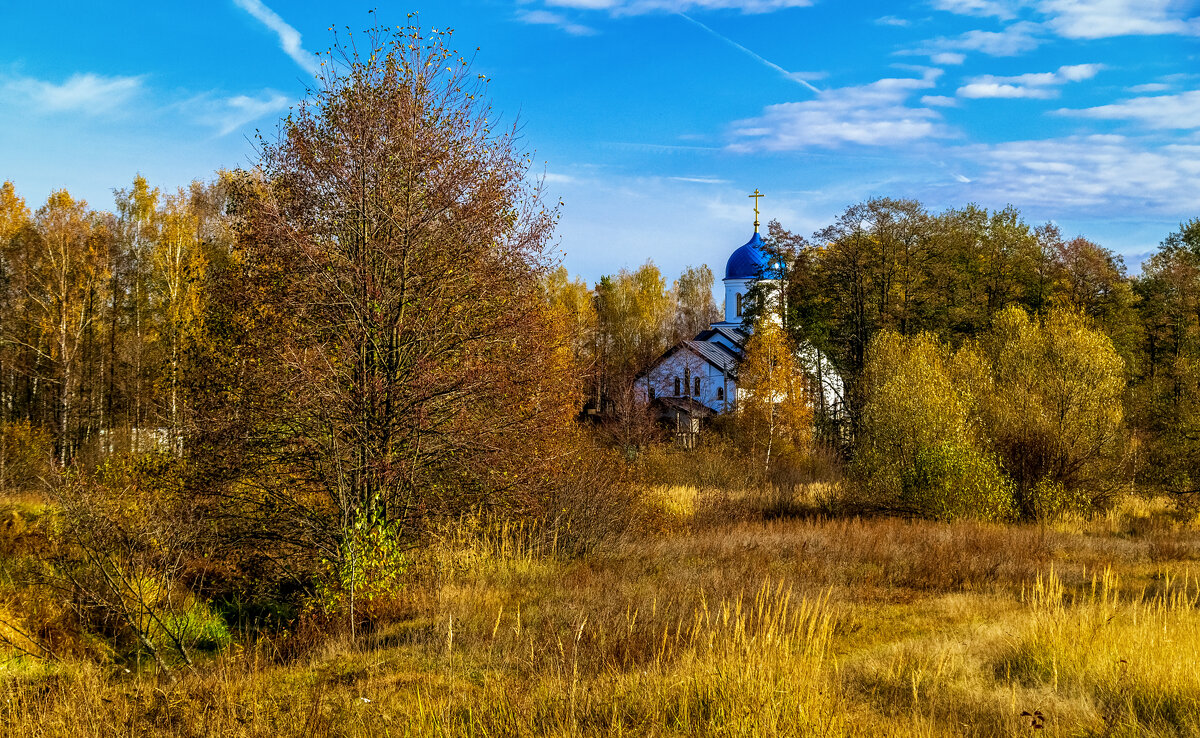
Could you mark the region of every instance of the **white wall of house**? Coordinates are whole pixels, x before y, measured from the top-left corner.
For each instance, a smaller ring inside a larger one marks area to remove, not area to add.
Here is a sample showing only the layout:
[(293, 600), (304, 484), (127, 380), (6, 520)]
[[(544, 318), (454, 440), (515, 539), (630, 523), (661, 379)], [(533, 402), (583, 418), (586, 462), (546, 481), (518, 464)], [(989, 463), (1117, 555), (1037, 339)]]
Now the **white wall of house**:
[[(637, 382), (638, 393), (644, 402), (652, 399), (650, 390), (653, 390), (653, 397), (690, 397), (718, 412), (724, 412), (732, 403), (736, 395), (736, 383), (733, 378), (725, 376), (719, 369), (686, 348), (680, 347)], [(676, 378), (679, 382), (680, 393), (676, 394)], [(701, 389), (696, 393), (697, 378)]]

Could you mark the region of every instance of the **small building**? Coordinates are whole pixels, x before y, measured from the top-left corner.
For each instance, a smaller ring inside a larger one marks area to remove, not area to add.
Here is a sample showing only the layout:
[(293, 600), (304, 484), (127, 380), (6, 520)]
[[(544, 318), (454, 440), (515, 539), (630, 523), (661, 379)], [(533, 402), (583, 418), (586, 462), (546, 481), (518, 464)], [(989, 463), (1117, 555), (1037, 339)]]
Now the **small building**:
[(637, 390), (641, 399), (652, 404), (662, 420), (672, 427), (684, 423), (698, 431), (698, 424), (688, 424), (683, 418), (699, 421), (714, 414), (725, 412), (734, 406), (737, 396), (737, 368), (743, 354), (748, 335), (743, 329), (744, 316), (749, 308), (749, 292), (762, 275), (768, 260), (755, 222), (755, 232), (749, 241), (734, 251), (728, 259), (723, 280), (725, 291), (724, 319), (697, 334), (693, 339), (682, 341), (669, 349), (638, 377)]

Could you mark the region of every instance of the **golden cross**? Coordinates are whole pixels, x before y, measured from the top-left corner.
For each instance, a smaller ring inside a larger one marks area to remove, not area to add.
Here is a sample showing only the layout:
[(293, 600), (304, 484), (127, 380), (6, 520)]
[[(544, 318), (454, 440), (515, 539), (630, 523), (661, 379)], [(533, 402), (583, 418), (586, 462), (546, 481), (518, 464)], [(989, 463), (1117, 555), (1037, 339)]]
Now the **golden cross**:
[(765, 196), (756, 188), (755, 192), (747, 197), (755, 199), (754, 211), (755, 213), (755, 219), (754, 223), (755, 233), (758, 233), (760, 224), (759, 221), (759, 216), (758, 199)]

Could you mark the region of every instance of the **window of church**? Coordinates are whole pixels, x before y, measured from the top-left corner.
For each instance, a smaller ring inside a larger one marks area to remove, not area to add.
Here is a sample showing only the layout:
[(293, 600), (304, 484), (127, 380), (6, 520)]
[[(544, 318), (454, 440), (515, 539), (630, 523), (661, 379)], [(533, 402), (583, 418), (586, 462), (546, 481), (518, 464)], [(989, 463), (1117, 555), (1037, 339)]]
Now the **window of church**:
[(694, 395), (698, 397), (700, 394), (700, 378), (696, 377), (694, 380)]
[(724, 399), (724, 387), (718, 387), (716, 391), (716, 399), (723, 401)]
[(650, 386), (648, 392), (649, 398), (652, 402), (655, 398), (656, 394), (655, 390), (653, 386)]
[(679, 377), (675, 377), (674, 382), (675, 380), (675, 396), (679, 396), (681, 393), (681, 381)]
[(683, 383), (683, 387), (685, 395), (688, 394), (691, 383), (690, 369), (685, 367), (685, 371)]
[(739, 293), (736, 296), (736, 313), (737, 317), (743, 317), (743, 295)]

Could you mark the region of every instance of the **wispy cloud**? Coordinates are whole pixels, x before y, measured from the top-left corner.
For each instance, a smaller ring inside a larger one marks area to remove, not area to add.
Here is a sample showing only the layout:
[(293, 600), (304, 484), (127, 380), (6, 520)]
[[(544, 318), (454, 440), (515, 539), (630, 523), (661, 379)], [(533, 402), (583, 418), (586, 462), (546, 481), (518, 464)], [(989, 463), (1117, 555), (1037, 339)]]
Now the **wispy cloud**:
[(1056, 72), (1026, 74), (1014, 76), (1001, 76), (985, 75), (973, 78), (957, 90), (958, 96), (966, 98), (1026, 98), (1045, 99), (1055, 97), (1059, 94), (1058, 87), (1066, 83), (1082, 81), (1094, 77), (1103, 67), (1099, 64), (1079, 64), (1060, 67)]
[(210, 93), (194, 97), (179, 104), (179, 109), (197, 123), (216, 129), (219, 136), (229, 135), (254, 121), (269, 115), (281, 113), (290, 106), (292, 99), (280, 92), (268, 89), (253, 96), (247, 95), (219, 96)]
[(1076, 39), (1093, 39), (1132, 35), (1156, 35), (1197, 34), (1200, 30), (1200, 23), (1197, 18), (1187, 18), (1183, 12), (1187, 5), (1176, 0), (1042, 0), (1039, 9), (1049, 17), (1047, 25), (1061, 36)]
[(1180, 0), (933, 0), (934, 6), (939, 9), (963, 15), (990, 17), (1008, 21), (1026, 13), (1041, 19), (1046, 29), (1059, 36), (1072, 39), (1093, 39), (1135, 35), (1200, 35), (1200, 17), (1187, 15), (1194, 3)]
[(992, 16), (1004, 19), (1015, 17), (1017, 10), (1022, 3), (1018, 0), (933, 0), (933, 6), (937, 9), (959, 14), (989, 17)]
[(673, 181), (701, 184), (720, 185), (729, 184), (730, 180), (716, 177), (694, 176), (690, 177), (684, 176), (674, 176), (667, 178)]
[(790, 72), (779, 65), (766, 59), (748, 48), (719, 33), (703, 23), (681, 12), (678, 15), (729, 45), (735, 48), (788, 79), (801, 85), (818, 94), (821, 90), (809, 82), (809, 78), (819, 78), (822, 74), (814, 74), (799, 72)]
[(305, 71), (314, 74), (318, 71), (319, 65), (313, 54), (304, 50), (301, 44), (301, 34), (278, 15), (259, 0), (234, 0), (235, 4), (248, 13), (277, 35), (282, 50)]
[(567, 17), (559, 13), (543, 10), (527, 10), (518, 12), (517, 19), (521, 22), (528, 24), (554, 26), (569, 34), (579, 36), (594, 35), (596, 30), (588, 26), (570, 21)]
[(1133, 98), (1115, 103), (1083, 109), (1062, 109), (1055, 112), (1059, 114), (1101, 119), (1134, 121), (1148, 128), (1161, 129), (1200, 129), (1200, 89), (1172, 95), (1148, 96)]
[(1019, 141), (968, 147), (962, 152), (982, 170), (971, 193), (994, 202), (1032, 203), (1066, 209), (1108, 213), (1157, 211), (1173, 215), (1192, 211), (1200, 196), (1200, 145), (1173, 144), (1161, 145), (1116, 135), (1091, 135), (1042, 140)]
[(911, 20), (890, 15), (880, 17), (875, 20), (876, 25), (880, 25), (898, 27), (907, 27), (911, 25)]
[(788, 8), (811, 6), (815, 0), (545, 0), (546, 6), (608, 11), (614, 15), (632, 15), (659, 12), (673, 12), (678, 13), (696, 10), (739, 10), (744, 13), (766, 13)]
[(965, 54), (957, 52), (939, 52), (931, 55), (930, 59), (932, 63), (940, 65), (960, 65), (964, 63), (966, 57)]
[(60, 84), (30, 77), (14, 77), (3, 83), (2, 88), (6, 97), (40, 112), (76, 112), (86, 114), (108, 113), (125, 106), (143, 90), (143, 76), (116, 76), (110, 77), (89, 73), (76, 73)]
[(1146, 83), (1127, 88), (1129, 92), (1137, 94), (1159, 92), (1164, 92), (1170, 89), (1170, 85), (1163, 83)]
[(933, 86), (941, 70), (930, 70), (921, 78), (887, 78), (865, 85), (827, 90), (811, 101), (787, 103), (767, 106), (760, 117), (735, 123), (733, 133), (735, 141), (731, 148), (736, 151), (768, 150), (772, 151), (795, 150), (813, 147), (834, 147), (846, 144), (877, 146), (899, 144), (949, 134), (942, 125), (940, 114), (928, 107), (910, 107), (907, 100), (916, 92)]
[(955, 37), (942, 37), (929, 40), (916, 49), (905, 53), (925, 55), (935, 58), (948, 53), (976, 52), (991, 56), (1003, 57), (1016, 56), (1036, 49), (1041, 42), (1042, 29), (1039, 24), (1027, 21), (1020, 21), (1009, 25), (1000, 31), (971, 30)]

